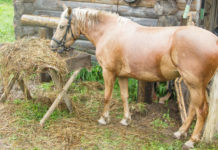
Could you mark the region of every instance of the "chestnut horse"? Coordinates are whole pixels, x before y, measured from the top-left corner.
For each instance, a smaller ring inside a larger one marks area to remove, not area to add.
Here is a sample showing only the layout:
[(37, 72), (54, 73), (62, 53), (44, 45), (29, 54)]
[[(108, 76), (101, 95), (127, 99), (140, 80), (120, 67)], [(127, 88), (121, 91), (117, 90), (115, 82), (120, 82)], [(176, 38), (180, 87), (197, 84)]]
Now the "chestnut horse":
[(218, 37), (206, 30), (192, 26), (168, 27), (148, 27), (142, 26), (130, 20), (109, 12), (100, 11), (92, 9), (83, 9), (79, 8), (73, 9), (65, 7), (56, 31), (51, 42), (51, 48), (56, 49), (60, 46), (70, 47), (78, 37), (83, 33), (96, 47), (96, 57), (103, 70), (104, 84), (105, 84), (104, 109), (102, 115), (98, 121), (101, 124), (106, 124), (110, 121), (109, 116), (109, 105), (116, 76), (119, 81), (121, 96), (124, 108), (124, 117), (120, 123), (127, 126), (131, 118), (128, 105), (128, 78), (133, 78), (146, 81), (165, 81), (174, 79), (181, 76), (190, 91), (190, 102), (188, 116), (178, 131), (174, 133), (175, 137), (179, 138), (186, 133), (195, 115), (197, 116), (197, 121), (191, 138), (185, 143), (185, 147), (190, 148), (194, 146), (194, 142), (200, 141), (201, 132), (205, 122), (208, 112), (208, 108), (206, 88), (208, 83), (215, 74), (218, 66)]

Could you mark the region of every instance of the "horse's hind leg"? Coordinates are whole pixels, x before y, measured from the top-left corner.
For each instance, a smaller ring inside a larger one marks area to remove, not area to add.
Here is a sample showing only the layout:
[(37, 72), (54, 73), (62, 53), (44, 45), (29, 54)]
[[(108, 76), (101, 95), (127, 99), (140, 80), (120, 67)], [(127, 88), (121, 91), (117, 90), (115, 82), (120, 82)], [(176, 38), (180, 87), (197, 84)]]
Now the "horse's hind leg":
[(110, 122), (109, 116), (109, 112), (110, 102), (112, 94), (113, 86), (114, 88), (115, 77), (114, 73), (111, 72), (105, 69), (103, 69), (103, 75), (105, 88), (104, 99), (104, 109), (102, 115), (98, 121), (101, 124), (105, 125)]
[(200, 140), (201, 132), (205, 123), (206, 118), (208, 113), (208, 104), (206, 98), (206, 88), (202, 88), (198, 89), (194, 89), (195, 91), (196, 97), (195, 99), (191, 99), (192, 103), (194, 104), (194, 108), (197, 115), (197, 119), (195, 127), (191, 137), (185, 144), (184, 147), (186, 148), (190, 148), (194, 147), (194, 143), (199, 141)]
[(187, 84), (188, 87), (190, 92), (190, 103), (188, 117), (180, 128), (174, 135), (177, 134), (182, 134), (186, 133), (191, 124), (192, 121), (196, 113), (197, 117), (197, 119), (196, 124), (194, 130), (190, 139), (185, 143), (183, 148), (186, 149), (192, 148), (194, 147), (194, 143), (199, 141), (200, 139), (201, 132), (203, 128), (208, 111), (208, 105), (206, 99), (206, 86), (196, 86)]
[(121, 97), (123, 102), (124, 112), (124, 116), (120, 123), (123, 125), (127, 126), (129, 122), (130, 120), (131, 122), (131, 118), (129, 110), (128, 101), (128, 78), (119, 78), (118, 82), (119, 80), (119, 82)]

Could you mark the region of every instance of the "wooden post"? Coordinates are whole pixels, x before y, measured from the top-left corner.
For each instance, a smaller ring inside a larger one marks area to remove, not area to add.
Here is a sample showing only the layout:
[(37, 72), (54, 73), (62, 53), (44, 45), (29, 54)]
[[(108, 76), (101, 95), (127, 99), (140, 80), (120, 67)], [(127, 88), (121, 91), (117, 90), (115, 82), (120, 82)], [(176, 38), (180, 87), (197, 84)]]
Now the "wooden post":
[(22, 77), (21, 77), (17, 80), (20, 87), (23, 92), (24, 95), (26, 99), (30, 100), (31, 98), (32, 100), (32, 97), (29, 90), (28, 89)]
[(50, 39), (52, 39), (53, 35), (53, 28), (48, 28), (47, 34), (47, 38)]
[(47, 36), (48, 29), (44, 27), (40, 27), (39, 30), (39, 37), (43, 39), (49, 38)]
[(6, 101), (7, 97), (14, 85), (16, 80), (18, 79), (18, 74), (17, 74), (13, 76), (9, 82), (4, 92), (1, 96), (0, 98), (0, 102), (4, 103)]
[(181, 76), (180, 78), (176, 78), (175, 83), (175, 87), (177, 95), (177, 99), (178, 105), (180, 112), (180, 114), (182, 122), (183, 123), (187, 117), (187, 108), (185, 104), (183, 94), (181, 85), (182, 81), (182, 80)]
[(63, 89), (59, 94), (49, 109), (41, 120), (40, 123), (40, 124), (43, 128), (45, 122), (50, 116), (54, 110), (58, 105), (63, 97), (64, 97), (68, 90), (70, 86), (76, 77), (78, 73), (79, 73), (81, 69), (79, 69), (74, 72), (74, 73), (67, 82), (63, 88)]
[(152, 102), (152, 91), (153, 85), (152, 85), (153, 83), (152, 82), (138, 81), (138, 102), (145, 102), (151, 104)]

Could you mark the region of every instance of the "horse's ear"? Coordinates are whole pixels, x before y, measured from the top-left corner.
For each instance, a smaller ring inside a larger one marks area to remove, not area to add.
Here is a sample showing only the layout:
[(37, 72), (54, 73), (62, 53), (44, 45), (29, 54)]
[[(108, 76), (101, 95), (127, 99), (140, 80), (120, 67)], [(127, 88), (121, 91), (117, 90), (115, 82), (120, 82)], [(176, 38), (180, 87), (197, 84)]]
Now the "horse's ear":
[(68, 7), (68, 11), (67, 12), (69, 16), (70, 16), (72, 12), (72, 8), (70, 7)]
[(63, 3), (62, 8), (63, 6), (63, 8), (65, 11), (68, 7)]

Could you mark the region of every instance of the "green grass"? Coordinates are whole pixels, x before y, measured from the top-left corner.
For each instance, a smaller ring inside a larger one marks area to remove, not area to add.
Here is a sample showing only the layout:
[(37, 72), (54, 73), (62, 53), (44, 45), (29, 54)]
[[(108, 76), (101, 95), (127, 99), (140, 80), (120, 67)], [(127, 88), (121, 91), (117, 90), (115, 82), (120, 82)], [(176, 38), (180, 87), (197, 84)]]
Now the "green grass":
[[(84, 81), (90, 81), (101, 82), (99, 83), (104, 84), (104, 81), (102, 73), (102, 69), (97, 63), (95, 64), (94, 64), (90, 72), (87, 69), (83, 68), (77, 77), (77, 81), (81, 80)], [(130, 78), (128, 81), (129, 97), (129, 102), (134, 101), (138, 100), (137, 99), (137, 93), (138, 85), (138, 81), (135, 79)], [(118, 80), (116, 80), (115, 83), (114, 87), (115, 91), (116, 94), (117, 92), (117, 96), (120, 97), (120, 90), (118, 82)]]
[[(16, 98), (13, 102), (14, 104), (18, 105), (23, 109), (18, 109), (15, 114), (17, 116), (20, 118), (18, 123), (21, 125), (29, 124), (27, 123), (30, 121), (37, 121), (39, 122), (47, 111), (48, 110), (48, 106), (44, 105), (42, 105), (39, 103), (34, 103), (33, 101), (29, 101), (17, 99)], [(56, 109), (54, 111), (46, 124), (48, 125), (50, 121), (53, 121), (58, 119), (59, 118), (68, 117), (69, 115), (70, 114), (66, 111), (61, 111)]]
[(7, 42), (13, 42), (15, 40), (14, 33), (13, 20), (14, 12), (12, 2), (12, 0), (0, 0), (0, 23), (1, 21), (0, 26), (0, 43)]

